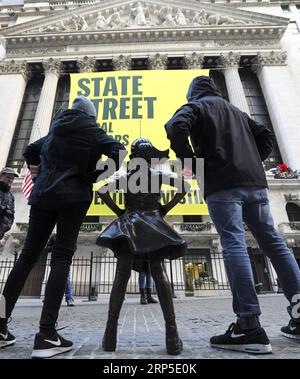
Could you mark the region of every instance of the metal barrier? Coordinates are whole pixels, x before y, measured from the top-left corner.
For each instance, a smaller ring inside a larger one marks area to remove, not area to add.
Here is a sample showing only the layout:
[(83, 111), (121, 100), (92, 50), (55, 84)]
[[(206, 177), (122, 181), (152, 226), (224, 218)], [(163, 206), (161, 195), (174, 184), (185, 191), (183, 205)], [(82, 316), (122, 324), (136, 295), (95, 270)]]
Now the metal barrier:
[[(224, 261), (221, 253), (210, 253), (208, 249), (208, 254), (188, 254), (187, 256), (171, 261), (165, 259), (165, 268), (170, 280), (173, 291), (176, 295), (177, 291), (183, 292), (186, 296), (229, 294), (230, 288), (225, 270)], [(95, 300), (98, 294), (110, 294), (115, 274), (117, 259), (110, 255), (106, 256), (95, 256), (92, 251), (90, 256), (80, 257), (74, 256), (71, 268), (71, 277), (73, 288), (74, 296), (87, 296), (89, 300)], [(34, 269), (36, 273), (42, 273), (42, 275), (30, 275), (25, 285), (21, 296), (44, 296), (45, 287), (50, 271), (50, 258), (38, 261)], [(262, 267), (252, 264), (255, 283), (258, 292), (274, 292), (274, 288), (277, 284), (269, 264), (266, 259), (266, 265)], [(15, 259), (0, 259), (0, 292), (2, 292), (5, 282), (16, 260), (16, 256)], [(133, 271), (127, 287), (127, 293), (139, 293), (138, 280), (138, 273)], [(258, 264), (263, 264), (261, 258)], [(37, 293), (37, 288), (40, 293)]]
[(14, 259), (4, 258), (6, 259), (0, 259), (0, 294), (2, 293), (6, 280), (15, 263), (17, 259), (17, 254), (15, 254)]

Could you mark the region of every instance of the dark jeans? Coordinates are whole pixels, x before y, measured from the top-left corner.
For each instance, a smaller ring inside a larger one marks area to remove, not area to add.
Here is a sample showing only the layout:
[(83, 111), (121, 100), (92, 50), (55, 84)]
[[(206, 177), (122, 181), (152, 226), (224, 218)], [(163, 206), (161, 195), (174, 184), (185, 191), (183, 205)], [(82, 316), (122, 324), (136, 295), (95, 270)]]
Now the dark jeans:
[(30, 210), (29, 225), (27, 234), (21, 254), (10, 274), (7, 280), (3, 293), (6, 303), (6, 318), (10, 317), (16, 303), (27, 278), (30, 272), (40, 256), (55, 226), (57, 227), (57, 236), (55, 244), (52, 251), (51, 262), (51, 269), (45, 291), (45, 296), (43, 308), (40, 321), (40, 331), (49, 334), (54, 331), (60, 307), (64, 293), (70, 267), (75, 249), (80, 227), (88, 209), (89, 203), (77, 203), (58, 210), (48, 210), (42, 209), (36, 206), (32, 206)]
[(65, 292), (65, 297), (66, 301), (73, 300), (73, 291), (71, 277), (71, 273), (69, 272), (66, 285)]
[(261, 312), (254, 284), (253, 276), (245, 238), (243, 221), (246, 223), (264, 254), (269, 257), (281, 283), (285, 296), (292, 305), (294, 296), (300, 293), (300, 271), (294, 256), (287, 246), (282, 236), (274, 225), (269, 203), (267, 190), (255, 187), (240, 187), (216, 192), (206, 198), (210, 215), (220, 236), (222, 246), (225, 265), (233, 297), (233, 309), (237, 316), (242, 329), (254, 328), (259, 326), (259, 316)]
[(140, 272), (139, 275), (139, 288), (142, 289), (148, 288), (152, 289), (153, 285), (153, 282), (152, 277), (150, 272)]

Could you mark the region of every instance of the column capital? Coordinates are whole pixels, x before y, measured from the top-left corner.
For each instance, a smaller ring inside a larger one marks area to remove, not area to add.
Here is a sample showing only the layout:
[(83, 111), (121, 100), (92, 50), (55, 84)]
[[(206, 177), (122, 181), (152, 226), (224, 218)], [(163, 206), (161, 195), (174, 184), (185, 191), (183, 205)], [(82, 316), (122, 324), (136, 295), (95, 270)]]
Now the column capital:
[(192, 54), (184, 55), (184, 64), (187, 69), (201, 69), (203, 65), (204, 61), (204, 55), (203, 53), (199, 53), (193, 52)]
[(220, 57), (217, 60), (217, 65), (221, 68), (227, 69), (230, 68), (238, 68), (240, 63), (241, 54), (239, 53), (235, 53), (231, 51), (232, 52), (230, 52), (226, 54), (221, 53)]
[(258, 72), (265, 66), (284, 66), (288, 63), (286, 63), (287, 59), (287, 53), (283, 51), (272, 51), (270, 52), (259, 52), (252, 60), (252, 68), (254, 72)]
[(62, 63), (60, 59), (49, 58), (47, 61), (43, 61), (42, 63), (44, 70), (45, 73), (52, 73), (57, 75), (58, 76), (59, 76), (62, 68)]
[(227, 90), (230, 103), (231, 103), (247, 114), (250, 114), (249, 108), (239, 73), (238, 68), (239, 70), (240, 55), (231, 52), (226, 55), (221, 55), (218, 60), (218, 66), (222, 67), (226, 83)]
[(295, 4), (291, 4), (290, 3), (289, 8), (292, 13), (296, 13), (297, 15), (298, 11), (298, 10)]
[(78, 60), (77, 62), (77, 66), (79, 69), (79, 70), (81, 73), (86, 72), (94, 72), (95, 70), (96, 63), (96, 59), (97, 58), (93, 57), (84, 56), (83, 58)]
[(210, 242), (211, 249), (216, 252), (218, 252), (218, 248), (220, 243), (219, 238), (212, 238)]
[(12, 60), (8, 61), (0, 61), (0, 74), (19, 74), (23, 76), (23, 77), (26, 81), (30, 78), (31, 72), (28, 65), (27, 61), (19, 61)]
[(164, 55), (157, 53), (157, 54), (149, 56), (148, 59), (148, 65), (150, 69), (155, 70), (165, 70), (167, 67), (167, 62), (168, 58), (166, 54)]
[(125, 55), (121, 54), (121, 55), (112, 58), (112, 64), (115, 71), (127, 71), (131, 69), (131, 56), (129, 55)]

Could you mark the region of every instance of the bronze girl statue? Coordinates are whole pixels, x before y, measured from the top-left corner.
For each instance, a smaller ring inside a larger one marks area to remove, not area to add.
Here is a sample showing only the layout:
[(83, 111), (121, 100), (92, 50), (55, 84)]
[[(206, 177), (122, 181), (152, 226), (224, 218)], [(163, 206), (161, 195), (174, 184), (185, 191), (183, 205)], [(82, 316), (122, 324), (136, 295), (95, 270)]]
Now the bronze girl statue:
[[(175, 317), (171, 286), (164, 267), (164, 258), (173, 259), (183, 256), (186, 251), (186, 242), (162, 219), (185, 195), (188, 184), (182, 178), (178, 179), (159, 170), (151, 169), (151, 158), (168, 158), (168, 151), (161, 151), (155, 148), (149, 140), (141, 138), (132, 142), (129, 167), (135, 158), (144, 159), (147, 163), (146, 173), (142, 177), (152, 183), (158, 180), (158, 191), (151, 191), (151, 186), (148, 185), (148, 191), (133, 193), (129, 187), (125, 193), (125, 210), (120, 209), (112, 199), (108, 191), (109, 185), (107, 184), (100, 189), (99, 194), (104, 202), (118, 217), (101, 234), (97, 240), (97, 244), (111, 249), (117, 259), (117, 267), (109, 304), (108, 318), (102, 346), (105, 351), (115, 351), (117, 340), (117, 324), (127, 285), (131, 272), (133, 261), (135, 256), (143, 257), (149, 261), (150, 268), (155, 284), (159, 300), (164, 316), (166, 328), (166, 347), (168, 354), (177, 355), (182, 352), (182, 342), (178, 335)], [(164, 206), (160, 205), (160, 189), (162, 184), (167, 184), (177, 188), (177, 192), (171, 201)], [(121, 187), (121, 182), (129, 182), (132, 175), (136, 173), (136, 169), (129, 169), (125, 177), (117, 179), (115, 183)]]

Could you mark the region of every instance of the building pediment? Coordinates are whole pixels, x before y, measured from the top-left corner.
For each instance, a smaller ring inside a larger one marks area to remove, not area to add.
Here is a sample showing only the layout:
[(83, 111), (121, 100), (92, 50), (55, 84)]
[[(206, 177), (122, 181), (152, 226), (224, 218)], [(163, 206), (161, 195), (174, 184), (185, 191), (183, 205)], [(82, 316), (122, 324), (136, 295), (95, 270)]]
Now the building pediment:
[(242, 28), (252, 27), (283, 28), (287, 25), (288, 19), (261, 14), (254, 12), (237, 9), (227, 6), (204, 4), (194, 1), (187, 2), (175, 0), (162, 1), (152, 0), (148, 0), (143, 2), (121, 1), (112, 1), (105, 0), (94, 5), (83, 6), (72, 11), (68, 10), (59, 12), (53, 15), (7, 28), (3, 33), (6, 36), (34, 35), (74, 33), (100, 33), (104, 31), (114, 31), (118, 32), (123, 31), (151, 29), (177, 29), (202, 28), (206, 29), (227, 28)]
[(7, 28), (1, 32), (5, 39), (7, 57), (27, 57), (44, 56), (66, 54), (71, 57), (77, 54), (92, 55), (103, 54), (109, 56), (116, 54), (133, 53), (138, 56), (147, 49), (156, 52), (170, 51), (191, 52), (201, 50), (219, 51), (221, 49), (239, 50), (247, 48), (248, 50), (267, 49), (278, 49), (281, 37), (285, 31), (288, 23), (288, 19), (281, 17), (267, 15), (238, 9), (225, 5), (214, 5), (197, 1), (169, 0), (165, 1), (149, 0), (141, 2), (136, 1), (104, 0), (99, 3), (80, 7), (73, 10), (59, 11), (52, 16), (44, 17)]

